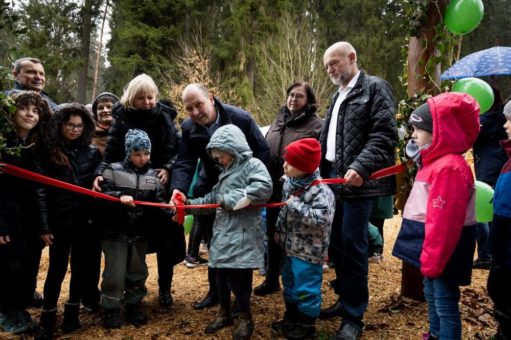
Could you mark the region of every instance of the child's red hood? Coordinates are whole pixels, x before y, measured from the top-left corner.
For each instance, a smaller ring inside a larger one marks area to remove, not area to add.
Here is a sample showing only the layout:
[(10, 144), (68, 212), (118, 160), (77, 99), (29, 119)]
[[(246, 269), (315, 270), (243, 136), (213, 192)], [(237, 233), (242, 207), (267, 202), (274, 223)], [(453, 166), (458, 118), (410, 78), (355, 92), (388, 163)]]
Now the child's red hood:
[(433, 137), (431, 146), (421, 151), (423, 166), (447, 154), (460, 154), (464, 153), (470, 149), (476, 140), (480, 128), (479, 117), (480, 108), (476, 100), (471, 96), (465, 93), (449, 92), (432, 97), (427, 100), (433, 120)]

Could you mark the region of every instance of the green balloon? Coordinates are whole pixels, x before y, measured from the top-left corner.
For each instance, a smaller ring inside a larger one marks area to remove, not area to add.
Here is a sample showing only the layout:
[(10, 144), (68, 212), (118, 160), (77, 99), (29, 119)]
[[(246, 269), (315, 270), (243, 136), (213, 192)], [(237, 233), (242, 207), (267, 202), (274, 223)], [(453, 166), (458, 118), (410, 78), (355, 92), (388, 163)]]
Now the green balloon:
[(483, 182), (479, 181), (475, 181), (476, 195), (475, 209), (476, 211), (476, 218), (477, 222), (485, 223), (493, 221), (493, 199), (494, 191), (491, 186)]
[(480, 79), (476, 78), (464, 78), (455, 82), (452, 89), (453, 92), (461, 92), (466, 93), (470, 95), (479, 103), (480, 109), (480, 114), (484, 113), (490, 109), (493, 104), (494, 100), (494, 94), (492, 89), (490, 85), (484, 81)]
[(449, 31), (455, 34), (462, 35), (470, 32), (478, 26), (482, 20), (484, 13), (484, 6), (482, 0), (451, 0), (451, 1), (446, 10), (444, 17), (445, 24)]
[(190, 233), (192, 228), (193, 222), (194, 220), (193, 215), (186, 215), (183, 224), (185, 233)]

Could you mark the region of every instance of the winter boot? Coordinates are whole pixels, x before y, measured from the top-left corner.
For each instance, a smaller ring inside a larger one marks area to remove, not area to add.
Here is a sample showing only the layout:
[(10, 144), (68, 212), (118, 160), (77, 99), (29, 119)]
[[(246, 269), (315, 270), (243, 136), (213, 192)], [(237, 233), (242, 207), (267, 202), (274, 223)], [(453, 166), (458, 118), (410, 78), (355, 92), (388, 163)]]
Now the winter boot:
[(238, 319), (240, 315), (240, 309), (239, 304), (237, 298), (235, 298), (231, 306), (231, 315), (233, 319)]
[(41, 312), (39, 328), (37, 330), (34, 337), (35, 340), (51, 340), (55, 329), (56, 321), (56, 309), (50, 311), (42, 310)]
[(233, 319), (232, 319), (230, 310), (228, 310), (222, 307), (220, 307), (219, 311), (217, 314), (215, 319), (210, 323), (206, 326), (205, 331), (206, 334), (212, 334), (221, 329), (225, 327), (229, 326), (233, 324)]
[(121, 312), (120, 308), (115, 308), (111, 309), (107, 309), (103, 310), (102, 319), (103, 327), (106, 329), (116, 329), (120, 328), (122, 324), (121, 317)]
[(136, 326), (139, 326), (147, 324), (148, 320), (148, 318), (142, 308), (142, 304), (143, 303), (140, 302), (133, 304), (126, 304), (126, 320)]
[(275, 277), (268, 272), (266, 278), (263, 283), (256, 287), (255, 287), (253, 291), (255, 296), (265, 296), (276, 292), (281, 290), (281, 288), (279, 282), (278, 276)]
[(170, 289), (160, 289), (159, 292), (159, 300), (160, 312), (163, 313), (167, 313), (170, 311), (170, 307), (173, 305), (173, 297), (172, 297)]
[(289, 327), (293, 327), (296, 322), (298, 318), (298, 311), (296, 303), (285, 302), (286, 308), (285, 314), (283, 319), (272, 323), (271, 325), (271, 329), (274, 334), (284, 337), (285, 335), (285, 329)]
[(63, 323), (61, 328), (64, 333), (67, 333), (72, 332), (80, 328), (79, 313), (80, 304), (78, 303), (66, 303), (65, 305), (64, 314), (64, 318)]
[(315, 321), (315, 318), (306, 315), (298, 311), (297, 314), (297, 318), (295, 322), (291, 326), (285, 327), (284, 332), (284, 336), (288, 339), (312, 339), (316, 333), (316, 329), (314, 325)]
[(251, 313), (240, 312), (240, 318), (237, 326), (232, 335), (232, 339), (235, 340), (246, 340), (250, 339), (254, 331), (254, 326)]

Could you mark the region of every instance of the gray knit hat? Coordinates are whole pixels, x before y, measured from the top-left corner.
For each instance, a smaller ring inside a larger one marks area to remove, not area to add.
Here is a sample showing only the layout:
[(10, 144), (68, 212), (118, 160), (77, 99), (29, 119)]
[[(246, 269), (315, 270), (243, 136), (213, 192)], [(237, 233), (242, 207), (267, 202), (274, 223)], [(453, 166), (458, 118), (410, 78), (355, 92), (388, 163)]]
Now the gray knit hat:
[(507, 119), (511, 119), (511, 100), (509, 101), (508, 101), (506, 105), (504, 107), (503, 112)]
[(408, 121), (409, 124), (418, 128), (426, 131), (432, 134), (433, 130), (433, 124), (432, 117), (428, 103), (424, 103), (412, 112)]
[(131, 153), (139, 151), (146, 151), (151, 152), (151, 142), (146, 132), (142, 130), (136, 129), (130, 129), (125, 136), (125, 150), (126, 156), (132, 155)]
[(115, 95), (109, 92), (104, 92), (100, 94), (94, 99), (94, 100), (92, 104), (92, 112), (95, 118), (97, 119), (97, 106), (99, 102), (99, 101), (106, 100), (110, 100), (112, 103), (113, 104), (117, 103), (119, 100), (119, 98)]

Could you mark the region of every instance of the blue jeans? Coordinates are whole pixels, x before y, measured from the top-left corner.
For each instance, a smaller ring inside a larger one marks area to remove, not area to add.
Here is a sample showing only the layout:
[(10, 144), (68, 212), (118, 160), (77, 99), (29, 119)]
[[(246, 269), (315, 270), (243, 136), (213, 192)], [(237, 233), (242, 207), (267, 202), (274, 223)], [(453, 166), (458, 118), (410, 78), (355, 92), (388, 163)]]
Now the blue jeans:
[(476, 231), (477, 247), (478, 259), (483, 260), (491, 260), (491, 253), (489, 241), (489, 237), (491, 225), (491, 223), (477, 223)]
[(424, 292), (426, 300), (428, 304), (428, 313), (430, 325), (429, 332), (431, 335), (443, 340), (448, 340), (453, 339), (457, 340), (461, 338), (462, 329), (461, 324), (461, 317), (458, 306), (460, 298), (460, 290), (458, 284), (447, 279), (438, 278), (432, 279), (424, 278)]
[(362, 320), (368, 304), (368, 226), (369, 218), (376, 200), (373, 196), (365, 198), (346, 198), (341, 201), (337, 201), (332, 229), (329, 249), (331, 258), (335, 266), (336, 276), (335, 293), (340, 296), (340, 300), (342, 307), (341, 313), (343, 321), (360, 329), (364, 328)]

